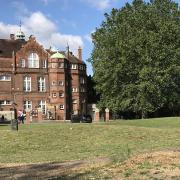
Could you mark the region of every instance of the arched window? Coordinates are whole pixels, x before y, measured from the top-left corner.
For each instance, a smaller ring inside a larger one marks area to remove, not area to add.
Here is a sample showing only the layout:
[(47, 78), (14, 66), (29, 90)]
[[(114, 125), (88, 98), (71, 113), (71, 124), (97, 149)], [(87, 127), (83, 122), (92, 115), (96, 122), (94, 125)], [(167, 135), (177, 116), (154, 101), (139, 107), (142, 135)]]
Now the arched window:
[(28, 67), (31, 68), (39, 68), (39, 56), (35, 53), (31, 53), (28, 57)]

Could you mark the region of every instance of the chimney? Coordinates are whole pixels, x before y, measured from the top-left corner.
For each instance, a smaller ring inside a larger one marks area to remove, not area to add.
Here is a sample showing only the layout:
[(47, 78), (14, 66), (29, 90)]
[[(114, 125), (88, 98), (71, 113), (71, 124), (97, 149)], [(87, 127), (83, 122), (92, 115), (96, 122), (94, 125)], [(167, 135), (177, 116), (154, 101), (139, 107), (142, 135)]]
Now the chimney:
[(10, 34), (10, 38), (11, 40), (15, 40), (15, 34)]
[(78, 52), (78, 56), (79, 60), (83, 61), (82, 60), (82, 49), (79, 45)]

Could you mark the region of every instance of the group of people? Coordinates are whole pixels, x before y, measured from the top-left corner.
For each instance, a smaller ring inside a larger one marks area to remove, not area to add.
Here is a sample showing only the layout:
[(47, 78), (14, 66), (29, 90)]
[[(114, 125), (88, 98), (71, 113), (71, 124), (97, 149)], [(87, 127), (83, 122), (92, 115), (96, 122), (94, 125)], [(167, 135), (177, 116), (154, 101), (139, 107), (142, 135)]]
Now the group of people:
[(24, 124), (24, 119), (25, 117), (23, 111), (20, 110), (19, 109), (17, 118), (19, 122), (20, 123)]

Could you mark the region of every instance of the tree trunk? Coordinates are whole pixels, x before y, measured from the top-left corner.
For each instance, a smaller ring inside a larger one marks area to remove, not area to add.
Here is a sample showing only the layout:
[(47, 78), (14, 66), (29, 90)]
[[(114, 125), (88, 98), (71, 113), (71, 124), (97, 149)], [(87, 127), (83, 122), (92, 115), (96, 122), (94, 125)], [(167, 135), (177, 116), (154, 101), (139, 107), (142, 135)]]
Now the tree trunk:
[(141, 115), (142, 120), (143, 119), (147, 118), (147, 111), (142, 110)]

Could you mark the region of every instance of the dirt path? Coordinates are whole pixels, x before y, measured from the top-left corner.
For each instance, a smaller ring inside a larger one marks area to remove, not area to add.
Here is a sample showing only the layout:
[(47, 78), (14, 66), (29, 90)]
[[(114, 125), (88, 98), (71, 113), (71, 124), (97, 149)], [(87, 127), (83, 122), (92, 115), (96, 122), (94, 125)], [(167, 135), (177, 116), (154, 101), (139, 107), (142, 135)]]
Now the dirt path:
[(71, 178), (67, 176), (75, 172), (76, 176), (77, 176), (83, 172), (88, 170), (89, 169), (106, 165), (112, 162), (107, 158), (96, 158), (98, 159), (88, 160), (83, 160), (73, 161), (61, 163), (55, 163), (57, 162), (49, 163), (28, 164), (0, 164), (0, 180), (10, 180), (14, 179), (19, 180), (24, 180), (39, 179), (37, 180), (46, 179), (71, 179)]
[(122, 164), (117, 166), (113, 168), (114, 179), (120, 180), (119, 179), (133, 180), (135, 179), (148, 180), (150, 179), (155, 180), (172, 180), (170, 179), (176, 180), (180, 180), (180, 150), (175, 150), (171, 151), (162, 151), (147, 153), (135, 156), (122, 163)]
[(77, 179), (75, 180), (84, 179), (103, 179), (126, 180), (150, 180), (148, 179), (157, 180), (180, 180), (180, 150), (170, 150), (168, 151), (164, 151), (152, 152), (141, 154), (134, 156), (123, 162), (119, 164), (113, 165), (110, 159), (102, 157), (91, 160), (82, 160), (59, 163), (58, 162), (31, 164), (0, 164), (0, 180), (12, 180), (10, 179), (24, 180), (39, 179), (37, 180), (46, 179), (56, 180), (59, 179)]

